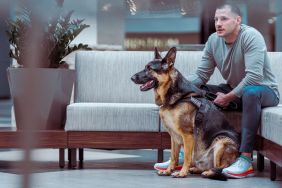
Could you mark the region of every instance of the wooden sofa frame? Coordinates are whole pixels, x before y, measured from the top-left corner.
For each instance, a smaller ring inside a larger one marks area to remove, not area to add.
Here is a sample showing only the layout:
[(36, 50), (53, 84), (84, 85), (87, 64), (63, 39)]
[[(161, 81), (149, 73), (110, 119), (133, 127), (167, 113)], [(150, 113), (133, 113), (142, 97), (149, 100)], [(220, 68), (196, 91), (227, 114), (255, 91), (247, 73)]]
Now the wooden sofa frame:
[[(168, 133), (164, 132), (154, 133), (142, 132), (144, 133), (136, 132), (111, 132), (81, 131), (68, 131), (68, 147), (71, 148), (71, 159), (70, 157), (71, 168), (75, 168), (77, 165), (76, 152), (79, 148), (79, 168), (83, 168), (83, 148), (108, 149), (158, 149), (158, 156), (157, 161), (159, 162), (163, 161), (163, 149), (170, 149), (171, 139)], [(260, 172), (264, 170), (264, 157), (267, 157), (270, 161), (270, 178), (273, 182), (276, 178), (276, 165), (282, 166), (282, 147), (279, 145), (258, 135), (256, 144), (255, 149), (257, 152), (257, 168)]]
[[(63, 130), (37, 130), (32, 132), (28, 134), (31, 134), (36, 135), (36, 142), (32, 142), (32, 147), (37, 148), (50, 148), (59, 149), (59, 166), (64, 169), (65, 163), (64, 152), (65, 148), (69, 148), (67, 146), (67, 134), (68, 133)], [(25, 133), (22, 131), (17, 131), (15, 127), (1, 127), (0, 130), (0, 148), (22, 148), (24, 149), (26, 147), (23, 142), (24, 136)]]
[[(158, 153), (157, 161), (159, 162), (163, 161), (163, 149), (170, 149), (170, 145), (171, 139), (168, 133), (164, 132), (108, 132), (86, 131), (75, 131), (53, 130), (38, 130), (33, 132), (37, 137), (37, 141), (34, 147), (37, 148), (50, 148), (59, 149), (59, 164), (60, 168), (65, 168), (65, 149), (68, 149), (68, 168), (77, 168), (77, 148), (79, 152), (79, 168), (83, 168), (83, 161), (84, 159), (83, 154), (84, 148), (107, 149), (157, 149)], [(257, 168), (260, 172), (264, 170), (264, 157), (267, 157), (270, 161), (270, 178), (273, 182), (276, 178), (276, 165), (282, 166), (282, 147), (275, 143), (260, 136), (257, 136), (257, 140), (255, 148), (257, 152)], [(14, 128), (8, 127), (0, 128), (0, 148), (22, 148), (24, 147), (20, 139), (21, 139), (24, 133), (23, 131), (18, 131)]]

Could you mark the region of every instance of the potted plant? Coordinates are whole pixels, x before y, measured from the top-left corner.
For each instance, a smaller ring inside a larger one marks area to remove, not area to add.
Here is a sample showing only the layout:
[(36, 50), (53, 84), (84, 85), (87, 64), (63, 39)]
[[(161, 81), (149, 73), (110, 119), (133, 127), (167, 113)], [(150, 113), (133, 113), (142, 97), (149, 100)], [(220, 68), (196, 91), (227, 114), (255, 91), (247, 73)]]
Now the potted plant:
[(68, 69), (68, 65), (62, 60), (67, 55), (76, 50), (91, 50), (88, 45), (80, 44), (71, 46), (72, 40), (82, 32), (86, 28), (90, 26), (82, 23), (85, 20), (71, 20), (72, 10), (64, 15), (58, 14), (44, 21), (38, 19), (28, 9), (23, 9), (18, 14), (15, 20), (8, 20), (9, 29), (7, 34), (10, 44), (13, 48), (8, 55), (17, 61), (17, 66), (12, 66), (7, 70), (10, 89), (14, 107), (16, 123), (18, 129), (28, 128), (37, 129), (63, 129), (65, 121), (66, 107), (69, 103), (75, 76), (74, 70)]

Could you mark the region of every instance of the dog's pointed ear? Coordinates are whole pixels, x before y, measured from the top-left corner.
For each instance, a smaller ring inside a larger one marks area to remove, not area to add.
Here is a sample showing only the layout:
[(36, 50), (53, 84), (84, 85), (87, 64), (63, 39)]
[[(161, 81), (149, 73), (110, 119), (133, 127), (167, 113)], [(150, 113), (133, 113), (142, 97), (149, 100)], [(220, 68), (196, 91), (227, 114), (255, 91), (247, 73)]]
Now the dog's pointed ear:
[(153, 58), (158, 59), (162, 59), (161, 55), (160, 55), (158, 50), (156, 46), (155, 49), (154, 53), (155, 57)]
[(177, 52), (176, 47), (172, 47), (167, 53), (164, 59), (166, 59), (166, 61), (168, 64), (168, 66), (173, 66), (176, 58), (176, 50)]

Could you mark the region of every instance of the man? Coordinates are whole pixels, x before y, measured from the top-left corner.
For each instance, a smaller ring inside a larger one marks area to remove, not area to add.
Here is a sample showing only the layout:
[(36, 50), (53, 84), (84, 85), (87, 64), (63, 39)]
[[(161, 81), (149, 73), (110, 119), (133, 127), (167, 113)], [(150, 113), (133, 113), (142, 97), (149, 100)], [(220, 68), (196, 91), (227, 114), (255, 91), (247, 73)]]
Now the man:
[[(216, 93), (217, 97), (213, 102), (225, 108), (232, 101), (238, 104), (240, 110), (242, 110), (241, 133), (240, 157), (229, 167), (223, 169), (223, 173), (229, 177), (238, 178), (242, 178), (254, 175), (254, 172), (251, 158), (257, 132), (259, 127), (262, 107), (276, 106), (279, 102), (278, 85), (271, 70), (265, 42), (263, 36), (255, 29), (241, 23), (241, 13), (237, 6), (230, 4), (224, 4), (216, 9), (215, 16), (215, 24), (216, 32), (211, 35), (207, 41), (201, 63), (196, 72), (195, 78), (192, 82), (203, 89)], [(205, 85), (214, 71), (215, 67), (217, 67), (226, 81), (226, 84), (220, 84), (219, 86), (211, 85)], [(156, 163), (154, 169), (165, 169), (169, 161), (162, 163)], [(183, 160), (182, 152), (179, 157), (180, 164)]]

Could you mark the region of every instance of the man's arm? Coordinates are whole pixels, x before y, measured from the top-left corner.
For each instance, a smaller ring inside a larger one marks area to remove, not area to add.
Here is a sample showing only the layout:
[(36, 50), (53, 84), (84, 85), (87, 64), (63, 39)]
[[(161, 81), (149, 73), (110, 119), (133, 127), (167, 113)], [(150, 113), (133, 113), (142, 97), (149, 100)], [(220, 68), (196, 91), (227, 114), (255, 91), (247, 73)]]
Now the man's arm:
[(235, 100), (237, 97), (241, 97), (243, 92), (244, 87), (250, 85), (259, 85), (261, 82), (263, 78), (263, 70), (266, 52), (266, 45), (264, 41), (263, 36), (258, 32), (252, 32), (254, 33), (250, 34), (246, 37), (242, 47), (244, 55), (245, 67), (245, 76), (239, 84), (230, 92), (226, 94), (222, 93), (217, 93), (217, 98), (213, 101), (217, 104), (224, 107), (228, 105), (231, 101)]
[(245, 76), (242, 80), (233, 90), (234, 94), (238, 97), (241, 97), (243, 92), (244, 87), (250, 85), (259, 85), (262, 81), (264, 78), (263, 72), (264, 64), (267, 53), (267, 49), (262, 35), (258, 32), (252, 32), (247, 36), (242, 47), (243, 48), (245, 67)]

